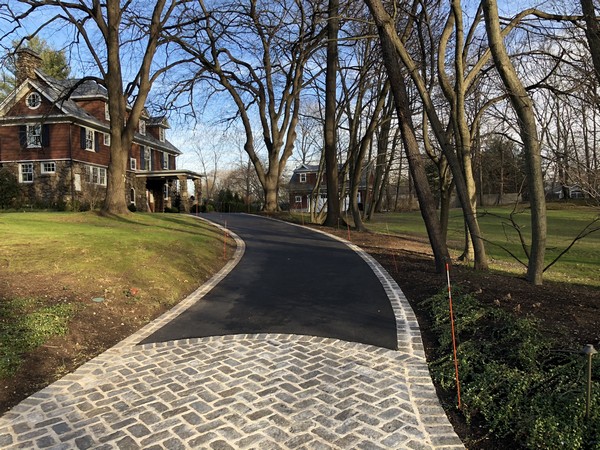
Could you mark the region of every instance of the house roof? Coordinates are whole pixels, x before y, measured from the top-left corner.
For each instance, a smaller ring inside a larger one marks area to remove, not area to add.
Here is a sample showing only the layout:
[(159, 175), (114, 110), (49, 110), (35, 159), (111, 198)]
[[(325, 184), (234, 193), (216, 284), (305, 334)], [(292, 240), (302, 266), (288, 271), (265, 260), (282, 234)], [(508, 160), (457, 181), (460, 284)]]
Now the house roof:
[(148, 118), (148, 124), (152, 126), (159, 126), (165, 128), (170, 128), (170, 124), (169, 123), (164, 115), (160, 116), (156, 116)]
[(309, 172), (318, 172), (319, 169), (319, 165), (302, 164), (294, 170), (294, 173)]
[[(94, 128), (99, 131), (108, 133), (111, 129), (108, 123), (98, 119), (77, 104), (76, 100), (91, 99), (108, 100), (107, 89), (92, 80), (87, 80), (78, 85), (80, 79), (57, 80), (36, 69), (37, 80), (28, 79), (15, 89), (0, 105), (0, 116), (2, 116), (3, 110), (7, 110), (30, 90), (34, 90), (38, 92), (57, 108), (64, 116), (60, 117), (62, 119), (67, 116), (83, 124)], [(167, 140), (161, 141), (149, 134), (143, 135), (136, 132), (134, 138), (134, 142), (178, 155), (183, 153)], [(14, 118), (6, 117), (0, 117), (1, 122), (12, 122), (23, 119), (23, 117)], [(59, 117), (51, 115), (44, 115), (41, 119), (49, 122)], [(160, 119), (160, 125), (165, 128), (169, 127), (164, 116)], [(68, 92), (74, 88), (73, 92), (67, 97)], [(150, 118), (157, 121), (158, 126), (158, 118)], [(155, 121), (150, 123), (154, 125)]]

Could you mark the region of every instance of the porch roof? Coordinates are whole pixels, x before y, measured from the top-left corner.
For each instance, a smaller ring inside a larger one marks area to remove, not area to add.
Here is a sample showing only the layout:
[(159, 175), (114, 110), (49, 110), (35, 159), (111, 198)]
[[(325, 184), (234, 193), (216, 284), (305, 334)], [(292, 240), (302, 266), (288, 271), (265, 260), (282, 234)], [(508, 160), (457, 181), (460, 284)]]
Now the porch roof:
[(181, 169), (179, 170), (170, 170), (150, 171), (146, 171), (136, 172), (135, 176), (139, 178), (144, 178), (156, 180), (174, 180), (179, 179), (179, 177), (185, 176), (189, 180), (198, 180), (207, 175), (202, 174), (188, 170)]

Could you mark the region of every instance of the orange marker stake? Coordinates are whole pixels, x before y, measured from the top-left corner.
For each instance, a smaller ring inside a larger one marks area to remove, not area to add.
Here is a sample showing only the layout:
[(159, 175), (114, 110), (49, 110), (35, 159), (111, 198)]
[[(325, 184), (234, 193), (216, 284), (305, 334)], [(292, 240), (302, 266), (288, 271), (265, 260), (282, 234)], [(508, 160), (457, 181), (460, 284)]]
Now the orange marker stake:
[(456, 381), (457, 388), (458, 406), (459, 410), (461, 407), (461, 402), (460, 387), (458, 366), (457, 351), (455, 332), (452, 299), (450, 278), (449, 265), (450, 264), (446, 263), (447, 280), (448, 288), (449, 304), (451, 324), (451, 328), (454, 360)]

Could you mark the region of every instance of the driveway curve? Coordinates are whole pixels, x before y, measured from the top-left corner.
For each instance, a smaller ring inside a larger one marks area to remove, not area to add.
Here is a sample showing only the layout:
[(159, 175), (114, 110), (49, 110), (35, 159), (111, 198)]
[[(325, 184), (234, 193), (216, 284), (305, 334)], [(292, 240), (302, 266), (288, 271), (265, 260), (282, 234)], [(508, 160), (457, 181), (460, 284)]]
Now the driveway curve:
[(142, 342), (163, 342), (181, 339), (237, 334), (280, 333), (326, 337), (393, 349), (397, 348), (396, 322), (392, 306), (378, 278), (359, 255), (342, 242), (307, 228), (261, 217), (243, 214), (212, 214), (207, 217), (231, 231), (245, 242), (245, 252), (240, 262), (231, 273), (200, 301)]

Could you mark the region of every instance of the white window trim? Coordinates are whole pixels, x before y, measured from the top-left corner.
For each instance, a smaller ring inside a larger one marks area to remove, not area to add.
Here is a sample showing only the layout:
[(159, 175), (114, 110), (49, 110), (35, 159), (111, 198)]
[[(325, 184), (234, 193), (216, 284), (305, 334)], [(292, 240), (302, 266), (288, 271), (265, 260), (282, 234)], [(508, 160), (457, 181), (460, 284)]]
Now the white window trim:
[(161, 127), (159, 129), (159, 139), (161, 142), (165, 142), (165, 129)]
[[(89, 183), (102, 186), (106, 186), (107, 176), (107, 172), (106, 168), (97, 166), (86, 165), (85, 167), (86, 177), (86, 181)], [(95, 181), (93, 180), (95, 176)]]
[[(41, 104), (41, 95), (37, 92), (32, 92), (26, 97), (26, 101), (28, 108), (34, 110), (39, 108)], [(33, 106), (30, 103), (30, 99), (34, 97), (36, 97), (38, 101), (37, 100), (37, 105)]]
[(130, 204), (135, 204), (136, 193), (135, 188), (130, 188)]
[(140, 119), (139, 124), (139, 132), (140, 134), (145, 136), (146, 134), (146, 123), (144, 120)]
[(145, 163), (145, 167), (141, 169), (148, 171), (152, 171), (152, 148), (148, 147), (145, 147), (144, 151)]
[(163, 170), (168, 170), (169, 168), (169, 156), (167, 152), (163, 152)]
[[(49, 161), (45, 162), (41, 162), (41, 173), (44, 174), (55, 174), (56, 172), (56, 162), (52, 161)], [(53, 170), (47, 170), (47, 167), (44, 167), (47, 165), (53, 165)]]
[(169, 198), (169, 192), (170, 188), (168, 183), (165, 183), (164, 186), (164, 198), (165, 200)]
[(110, 140), (111, 136), (109, 133), (103, 133), (103, 142), (105, 146), (110, 146), (111, 142)]
[(105, 104), (105, 120), (110, 121), (110, 116), (109, 105), (107, 101)]
[(137, 170), (137, 160), (135, 158), (131, 157), (130, 160), (130, 170)]
[[(32, 163), (20, 163), (19, 166), (19, 182), (25, 184), (30, 184), (34, 182), (34, 164)], [(30, 174), (31, 174), (31, 180), (23, 180), (23, 176), (25, 173)], [(23, 172), (24, 165), (25, 166), (29, 166), (31, 169), (31, 171), (25, 172)]]
[(85, 132), (86, 138), (85, 140), (86, 146), (85, 150), (90, 151), (95, 151), (95, 131), (89, 128), (85, 128)]
[[(26, 124), (26, 132), (27, 148), (41, 148), (42, 134), (42, 124)], [(39, 130), (39, 134), (34, 134), (31, 132), (37, 128)], [(37, 141), (33, 139), (37, 137)]]
[(305, 173), (300, 173), (299, 175), (300, 183), (306, 183), (307, 181), (307, 174)]
[(295, 203), (300, 203), (301, 205), (302, 201), (302, 196), (296, 195), (295, 198)]

